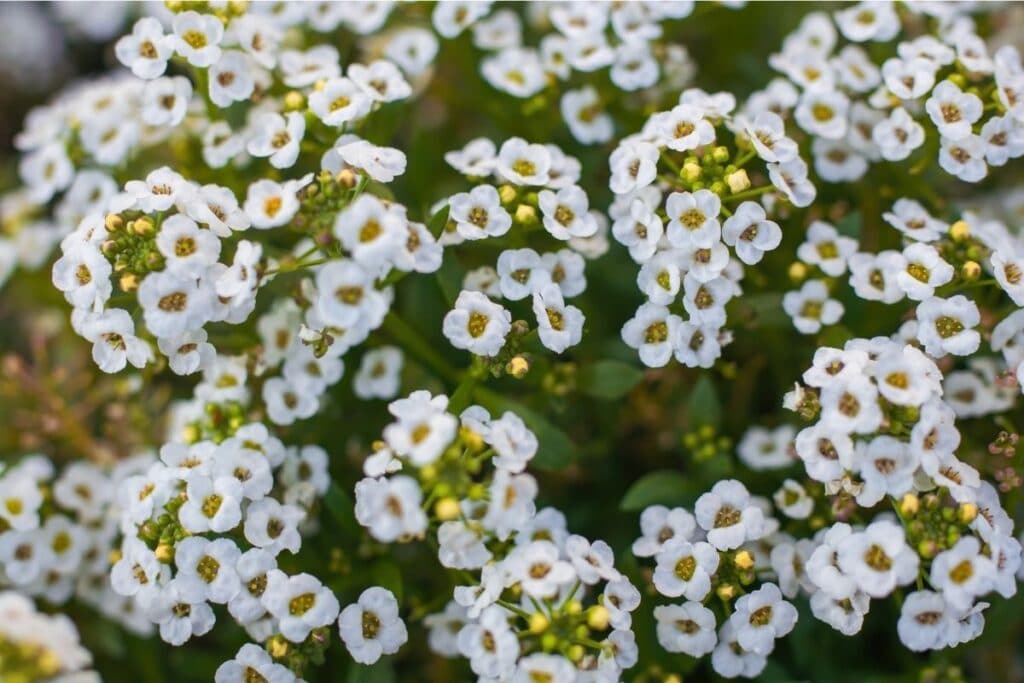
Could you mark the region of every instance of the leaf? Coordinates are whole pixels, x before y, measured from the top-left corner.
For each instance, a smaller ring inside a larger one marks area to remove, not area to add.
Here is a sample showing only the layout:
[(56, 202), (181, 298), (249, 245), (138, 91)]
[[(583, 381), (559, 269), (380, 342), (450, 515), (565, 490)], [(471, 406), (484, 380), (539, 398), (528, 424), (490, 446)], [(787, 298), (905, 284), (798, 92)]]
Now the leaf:
[(710, 425), (717, 428), (721, 422), (722, 410), (716, 389), (713, 381), (709, 375), (705, 374), (698, 380), (690, 396), (688, 413), (689, 419), (689, 429), (694, 429), (701, 426)]
[(384, 559), (373, 563), (369, 571), (369, 575), (373, 577), (374, 584), (391, 591), (400, 604), (403, 599), (403, 581), (401, 571), (399, 566), (394, 560), (388, 559)]
[(439, 237), (447, 224), (450, 210), (450, 206), (446, 203), (439, 211), (432, 216), (428, 223), (427, 227), (430, 234), (437, 238)]
[(448, 307), (453, 307), (456, 299), (461, 292), (465, 274), (465, 270), (452, 251), (447, 251), (440, 268), (436, 271), (435, 276), (444, 299)]
[(324, 504), (331, 517), (344, 533), (355, 536), (359, 534), (359, 526), (354, 513), (354, 504), (350, 496), (335, 483), (332, 481), (324, 497)]
[(393, 665), (390, 659), (384, 658), (372, 665), (366, 666), (353, 662), (349, 669), (347, 679), (347, 683), (393, 683), (397, 680), (393, 669)]
[(643, 371), (628, 363), (612, 360), (603, 360), (586, 366), (580, 371), (578, 379), (578, 386), (581, 392), (593, 397), (606, 400), (614, 400), (622, 397), (629, 393), (642, 379), (644, 375)]
[(542, 416), (518, 402), (504, 397), (488, 390), (478, 387), (474, 393), (478, 402), (486, 408), (496, 417), (508, 410), (518, 415), (537, 437), (539, 443), (537, 455), (530, 463), (541, 469), (558, 470), (567, 466), (575, 460), (578, 454), (578, 450), (573, 442), (565, 433)]
[(690, 497), (691, 486), (687, 478), (680, 472), (673, 470), (660, 470), (648, 474), (635, 481), (626, 492), (620, 503), (620, 509), (627, 511), (637, 511), (654, 504), (679, 505), (686, 503)]

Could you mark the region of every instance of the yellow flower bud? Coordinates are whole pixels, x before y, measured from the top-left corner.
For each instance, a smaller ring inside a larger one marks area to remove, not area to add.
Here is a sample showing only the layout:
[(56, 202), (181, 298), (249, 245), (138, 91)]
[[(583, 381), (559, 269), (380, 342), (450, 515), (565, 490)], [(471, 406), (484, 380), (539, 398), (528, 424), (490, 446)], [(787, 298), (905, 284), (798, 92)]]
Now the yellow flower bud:
[(700, 178), (702, 174), (701, 166), (695, 162), (686, 162), (680, 172), (680, 177), (690, 182), (694, 182)]
[(977, 516), (979, 511), (976, 504), (967, 502), (960, 505), (958, 511), (958, 518), (962, 523), (967, 524), (971, 523)]
[(550, 623), (547, 617), (541, 613), (533, 613), (529, 620), (529, 632), (535, 635), (538, 635), (546, 631)]
[(105, 217), (105, 226), (109, 232), (115, 232), (121, 230), (124, 226), (123, 218), (119, 214), (111, 213)]
[(124, 273), (119, 279), (119, 287), (124, 292), (133, 292), (137, 290), (139, 285), (139, 279), (134, 273)]
[(528, 372), (530, 368), (530, 365), (527, 359), (523, 355), (518, 355), (510, 359), (505, 368), (507, 373), (518, 379), (523, 378)]
[(907, 493), (902, 497), (900, 504), (900, 513), (904, 516), (913, 516), (918, 512), (920, 505), (920, 501), (917, 495), (913, 493)]
[(460, 429), (460, 436), (464, 446), (473, 452), (479, 452), (484, 448), (485, 444), (480, 434), (469, 428), (464, 427)]
[(575, 644), (577, 645), (573, 645), (568, 649), (567, 654), (568, 659), (573, 662), (579, 662), (584, 657), (585, 653), (584, 649), (581, 645)]
[(743, 191), (749, 188), (751, 183), (747, 173), (745, 169), (740, 169), (726, 176), (725, 180), (731, 192), (735, 194)]
[(434, 511), (437, 518), (442, 521), (449, 521), (457, 518), (460, 513), (460, 507), (458, 501), (453, 497), (446, 497), (437, 501), (435, 505)]
[(156, 548), (155, 553), (157, 560), (164, 564), (168, 564), (174, 559), (175, 550), (173, 546), (169, 544), (161, 543)]
[(962, 265), (960, 273), (962, 278), (967, 281), (976, 281), (981, 276), (982, 270), (980, 265), (975, 261), (971, 260), (966, 262)]
[(746, 570), (752, 568), (754, 565), (754, 559), (750, 552), (746, 550), (741, 550), (735, 554), (733, 561), (736, 567), (742, 570)]
[(729, 600), (735, 595), (736, 591), (735, 587), (731, 584), (724, 584), (719, 586), (716, 592), (719, 597), (724, 600)]
[(302, 93), (294, 90), (292, 90), (285, 95), (284, 102), (284, 111), (298, 111), (303, 109), (306, 103), (305, 98)]
[(506, 184), (499, 187), (499, 197), (502, 204), (509, 204), (515, 200), (517, 195), (517, 192), (514, 186)]
[(351, 189), (355, 187), (359, 178), (356, 173), (350, 169), (345, 168), (338, 173), (336, 178), (339, 184), (346, 188)]
[(808, 269), (804, 263), (800, 262), (793, 262), (788, 270), (788, 274), (791, 280), (795, 283), (800, 283), (807, 277)]
[(609, 619), (609, 613), (607, 608), (602, 605), (595, 605), (587, 611), (587, 616), (586, 623), (591, 628), (599, 631), (604, 630), (608, 627)]
[(535, 208), (527, 204), (519, 204), (515, 212), (515, 221), (522, 224), (530, 224), (536, 221), (537, 217)]
[(578, 614), (582, 612), (582, 603), (578, 600), (570, 600), (566, 606), (566, 612), (570, 614)]
[(970, 228), (966, 221), (960, 220), (951, 225), (949, 231), (950, 236), (956, 241), (960, 242), (966, 240), (970, 235)]
[(282, 659), (288, 654), (289, 648), (289, 643), (283, 636), (279, 634), (270, 639), (268, 643), (268, 650), (270, 655), (275, 659)]

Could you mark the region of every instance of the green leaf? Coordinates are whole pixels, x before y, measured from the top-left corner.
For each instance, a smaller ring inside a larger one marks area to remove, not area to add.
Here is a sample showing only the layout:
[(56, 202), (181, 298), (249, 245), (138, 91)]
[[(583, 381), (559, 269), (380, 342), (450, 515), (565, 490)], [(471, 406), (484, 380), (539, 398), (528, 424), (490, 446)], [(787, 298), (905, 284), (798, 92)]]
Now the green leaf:
[(688, 411), (689, 419), (689, 429), (694, 429), (701, 426), (710, 425), (717, 428), (720, 424), (722, 416), (721, 404), (713, 381), (709, 375), (703, 374), (690, 394)]
[(654, 504), (679, 505), (687, 503), (691, 497), (691, 490), (692, 486), (687, 478), (680, 472), (673, 470), (660, 470), (645, 475), (633, 483), (629, 488), (620, 503), (620, 509), (627, 511), (637, 511)]
[(353, 662), (349, 669), (347, 679), (347, 683), (393, 683), (397, 680), (393, 668), (393, 664), (389, 658), (384, 658), (372, 665), (366, 666)]
[(399, 566), (394, 560), (388, 559), (383, 559), (372, 564), (370, 569), (368, 575), (373, 577), (373, 583), (378, 586), (385, 588), (394, 594), (400, 604), (403, 599), (403, 581), (401, 571)]
[(354, 514), (354, 504), (350, 496), (336, 484), (332, 481), (324, 497), (324, 505), (331, 517), (342, 531), (353, 536), (358, 535), (360, 528)]
[(582, 367), (578, 377), (578, 386), (581, 392), (590, 396), (601, 399), (610, 400), (618, 399), (626, 395), (640, 382), (644, 375), (643, 371), (628, 363), (612, 360), (604, 360)]
[(439, 237), (447, 224), (449, 215), (450, 208), (448, 204), (445, 204), (437, 213), (432, 216), (428, 223), (427, 229), (435, 238)]
[(539, 443), (537, 455), (530, 463), (541, 469), (554, 470), (562, 469), (572, 463), (578, 455), (578, 450), (570, 438), (561, 430), (541, 415), (518, 402), (504, 397), (491, 391), (478, 387), (474, 393), (478, 402), (496, 417), (506, 411), (510, 411), (518, 415), (535, 434)]

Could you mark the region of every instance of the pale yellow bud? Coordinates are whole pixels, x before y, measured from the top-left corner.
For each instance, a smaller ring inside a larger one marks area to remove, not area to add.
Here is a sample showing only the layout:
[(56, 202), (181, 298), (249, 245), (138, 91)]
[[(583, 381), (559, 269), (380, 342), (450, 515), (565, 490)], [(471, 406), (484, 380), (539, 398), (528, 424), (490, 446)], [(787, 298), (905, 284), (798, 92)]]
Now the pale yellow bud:
[(745, 169), (740, 169), (728, 175), (725, 180), (731, 192), (735, 194), (743, 191), (749, 188), (751, 183), (747, 173)]

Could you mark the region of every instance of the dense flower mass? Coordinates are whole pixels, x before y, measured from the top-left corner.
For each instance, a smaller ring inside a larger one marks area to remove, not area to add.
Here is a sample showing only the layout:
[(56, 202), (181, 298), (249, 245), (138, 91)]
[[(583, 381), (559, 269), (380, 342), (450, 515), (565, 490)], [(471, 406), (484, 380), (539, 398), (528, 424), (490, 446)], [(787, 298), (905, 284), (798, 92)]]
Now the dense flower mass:
[[(999, 668), (944, 651), (1010, 627), (1021, 569), (1019, 433), (1024, 366), (1024, 76), (1018, 6), (877, 0), (826, 5), (660, 2), (174, 2), (110, 7), (93, 18), (65, 6), (61, 21), (104, 47), (111, 69), (71, 84), (28, 113), (13, 142), (18, 187), (0, 196), (0, 298), (12, 300), (10, 352), (0, 359), (0, 681), (152, 680), (151, 653), (180, 648), (165, 664), (181, 679), (239, 683), (320, 680), (478, 680), (484, 683), (605, 683), (726, 678), (844, 680), (846, 666), (863, 680), (967, 680), (1009, 680)], [(893, 661), (848, 659), (869, 641)], [(121, 671), (130, 649), (149, 673)]]

